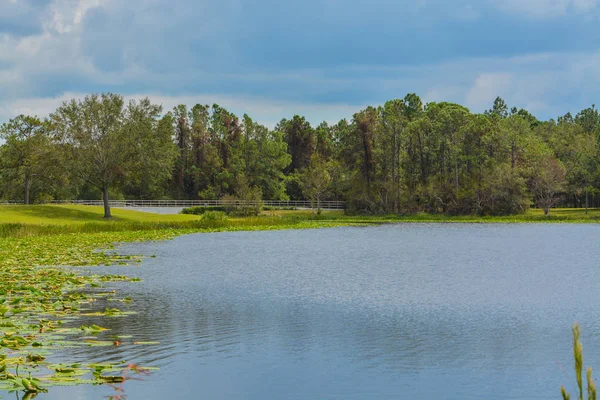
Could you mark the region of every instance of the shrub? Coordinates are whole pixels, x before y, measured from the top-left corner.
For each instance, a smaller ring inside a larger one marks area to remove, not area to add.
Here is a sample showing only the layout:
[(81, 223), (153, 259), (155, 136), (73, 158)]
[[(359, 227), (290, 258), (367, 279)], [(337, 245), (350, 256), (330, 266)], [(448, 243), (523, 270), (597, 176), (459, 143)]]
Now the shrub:
[(202, 216), (202, 221), (213, 222), (223, 222), (227, 221), (227, 215), (225, 212), (221, 211), (206, 211)]
[(196, 206), (192, 207), (185, 208), (180, 212), (183, 214), (198, 215), (202, 215), (210, 211), (214, 211), (227, 212), (227, 211), (226, 207), (220, 206)]
[(298, 209), (296, 207), (288, 206), (264, 206), (263, 205), (262, 210), (265, 211), (283, 210), (290, 211)]

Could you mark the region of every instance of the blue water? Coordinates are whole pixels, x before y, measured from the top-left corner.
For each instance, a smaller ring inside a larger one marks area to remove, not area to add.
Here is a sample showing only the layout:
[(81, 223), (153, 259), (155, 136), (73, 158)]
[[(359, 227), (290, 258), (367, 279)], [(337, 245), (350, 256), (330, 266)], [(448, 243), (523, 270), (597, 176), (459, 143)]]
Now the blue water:
[[(161, 345), (76, 349), (66, 355), (72, 360), (118, 361), (122, 359), (162, 368), (142, 381), (127, 381), (125, 388), (129, 399), (452, 399), (559, 399), (561, 383), (574, 393), (571, 326), (576, 320), (581, 324), (585, 366), (595, 366), (600, 371), (600, 226), (567, 224), (404, 224), (392, 226), (268, 232), (242, 232), (187, 235), (168, 242), (126, 245), (124, 253), (154, 255), (139, 266), (107, 270), (142, 277), (142, 283), (115, 284), (120, 294), (134, 298), (131, 308), (140, 312), (135, 316), (92, 321), (112, 329), (111, 335), (134, 335), (135, 340), (159, 340)], [(88, 386), (73, 388), (56, 388), (37, 399), (95, 399), (111, 394), (107, 387)]]

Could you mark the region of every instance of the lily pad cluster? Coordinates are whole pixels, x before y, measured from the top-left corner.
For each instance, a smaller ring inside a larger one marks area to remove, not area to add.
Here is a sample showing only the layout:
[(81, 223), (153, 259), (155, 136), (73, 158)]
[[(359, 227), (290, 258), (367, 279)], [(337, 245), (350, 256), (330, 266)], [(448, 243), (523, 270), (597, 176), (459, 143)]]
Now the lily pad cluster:
[[(53, 354), (70, 347), (93, 346), (146, 345), (154, 342), (136, 342), (130, 337), (111, 337), (101, 325), (101, 318), (123, 317), (132, 313), (112, 305), (131, 302), (130, 298), (118, 299), (115, 291), (101, 291), (107, 283), (119, 281), (134, 281), (138, 279), (120, 275), (90, 275), (79, 273), (76, 269), (59, 266), (108, 265), (138, 262), (139, 258), (130, 256), (124, 257), (115, 253), (112, 243), (145, 240), (156, 240), (172, 238), (173, 232), (168, 231), (40, 236), (16, 239), (10, 238), (0, 240), (0, 391), (21, 391), (31, 396), (46, 391), (53, 386), (88, 384), (118, 383), (122, 372), (126, 367), (124, 362), (120, 364), (70, 363), (54, 364), (49, 361)], [(78, 326), (77, 320), (83, 317), (98, 318), (98, 325)], [(111, 302), (111, 307), (98, 310), (97, 305), (100, 298)]]
[[(53, 386), (89, 384), (119, 384), (123, 372), (132, 370), (123, 363), (116, 365), (69, 363), (55, 364), (48, 360), (68, 347), (93, 346), (152, 345), (158, 342), (142, 342), (126, 336), (110, 337), (101, 326), (103, 318), (125, 317), (133, 312), (120, 310), (118, 304), (132, 302), (130, 297), (118, 298), (115, 291), (101, 291), (106, 284), (119, 281), (135, 281), (139, 279), (120, 275), (91, 275), (78, 273), (76, 269), (63, 267), (125, 265), (141, 262), (141, 257), (119, 255), (114, 243), (166, 240), (182, 234), (198, 232), (319, 228), (355, 224), (341, 221), (318, 221), (272, 217), (232, 219), (222, 226), (175, 229), (168, 228), (153, 230), (53, 234), (34, 236), (0, 238), (0, 391), (22, 391), (27, 399)], [(95, 325), (78, 327), (77, 320), (84, 318), (99, 318)], [(100, 310), (97, 305), (101, 299), (111, 305)], [(145, 372), (152, 369), (147, 367), (138, 367)]]

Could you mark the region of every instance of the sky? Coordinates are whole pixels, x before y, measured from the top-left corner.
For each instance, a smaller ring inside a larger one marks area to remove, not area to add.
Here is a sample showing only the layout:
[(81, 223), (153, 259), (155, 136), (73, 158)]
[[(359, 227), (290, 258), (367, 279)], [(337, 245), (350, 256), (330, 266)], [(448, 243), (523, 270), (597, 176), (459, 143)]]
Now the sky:
[(0, 0), (0, 122), (22, 113), (46, 116), (65, 100), (100, 92), (116, 92), (133, 99), (147, 96), (168, 110), (177, 104), (218, 104), (242, 116), (245, 112), (264, 125), (273, 126), (280, 120), (300, 113), (313, 123), (349, 118), (366, 105), (374, 105), (415, 92), (425, 101), (448, 101), (460, 103), (479, 113), (490, 107), (496, 95), (503, 97), (509, 105), (524, 108), (543, 119), (581, 110), (600, 101), (600, 0), (211, 0)]

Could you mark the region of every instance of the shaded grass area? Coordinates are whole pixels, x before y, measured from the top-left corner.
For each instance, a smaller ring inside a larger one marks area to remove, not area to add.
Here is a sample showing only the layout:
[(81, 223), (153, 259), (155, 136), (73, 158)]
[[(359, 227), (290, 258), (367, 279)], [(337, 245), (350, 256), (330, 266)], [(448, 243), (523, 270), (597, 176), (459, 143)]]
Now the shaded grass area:
[(83, 233), (87, 234), (105, 232), (160, 231), (176, 231), (180, 234), (191, 232), (205, 232), (219, 230), (259, 230), (315, 227), (352, 224), (352, 220), (345, 220), (339, 219), (337, 213), (330, 216), (312, 216), (310, 212), (302, 212), (296, 215), (262, 215), (254, 217), (211, 219), (209, 214), (205, 216), (187, 215), (163, 215), (136, 211), (113, 209), (114, 218), (110, 220), (102, 219), (103, 211), (101, 207), (89, 206), (49, 206), (0, 206), (0, 238), (38, 236)]
[(0, 206), (0, 223), (24, 223), (31, 224), (76, 225), (94, 223), (101, 223), (108, 224), (116, 222), (165, 222), (188, 221), (197, 220), (198, 216), (178, 214), (180, 215), (166, 215), (114, 208), (110, 209), (113, 216), (112, 220), (105, 220), (103, 217), (103, 208), (95, 206), (75, 205), (34, 205), (30, 206), (20, 205)]

